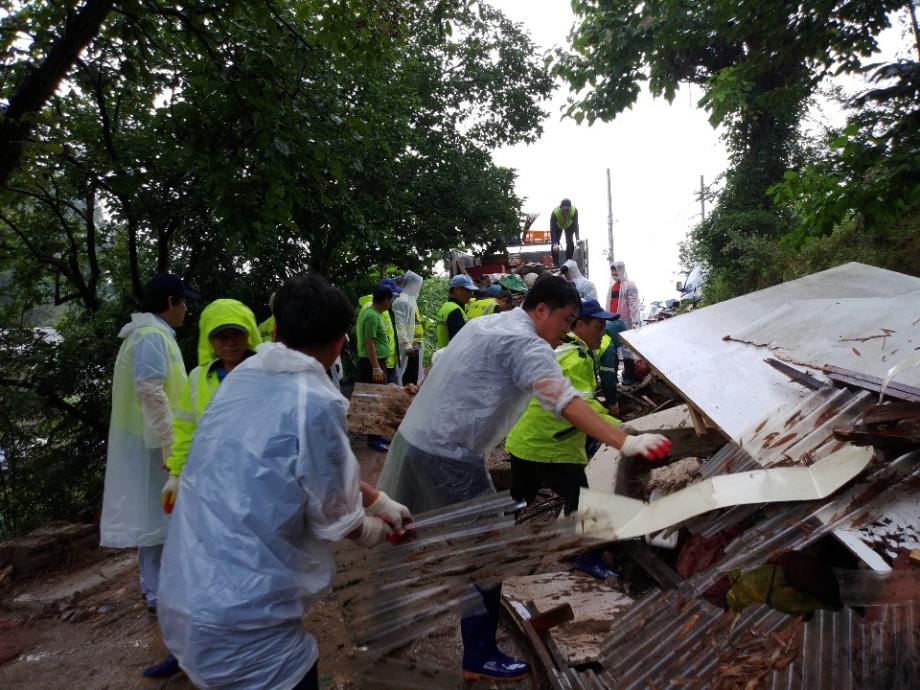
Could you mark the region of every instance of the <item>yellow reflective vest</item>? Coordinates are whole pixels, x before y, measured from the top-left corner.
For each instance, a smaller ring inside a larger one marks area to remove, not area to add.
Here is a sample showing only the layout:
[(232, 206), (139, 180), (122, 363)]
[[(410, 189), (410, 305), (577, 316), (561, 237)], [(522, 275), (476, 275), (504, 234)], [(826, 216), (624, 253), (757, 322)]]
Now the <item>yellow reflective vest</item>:
[(252, 312), (247, 306), (237, 300), (221, 299), (213, 301), (203, 310), (199, 321), (198, 364), (191, 372), (174, 411), (173, 422), (174, 442), (166, 464), (170, 474), (178, 477), (184, 467), (194, 433), (198, 423), (220, 382), (216, 369), (219, 359), (210, 342), (210, 333), (219, 326), (236, 325), (246, 328), (249, 335), (248, 349), (254, 352), (261, 341), (259, 330)]
[(438, 349), (446, 347), (450, 340), (447, 321), (452, 312), (459, 310), (465, 322), (469, 319), (467, 313), (461, 305), (452, 301), (447, 301), (441, 307), (437, 313), (436, 318), (436, 332)]
[(498, 304), (496, 298), (486, 298), (470, 301), (467, 305), (466, 310), (468, 319), (478, 318), (478, 317), (494, 313), (495, 309)]
[(576, 208), (572, 206), (567, 216), (563, 218), (561, 207), (556, 207), (552, 213), (560, 230), (564, 230), (568, 228), (573, 224), (576, 212)]
[[(586, 435), (565, 419), (557, 417), (552, 411), (544, 410), (535, 397), (530, 400), (524, 413), (509, 433), (505, 442), (505, 449), (514, 456), (530, 461), (553, 463), (587, 464), (588, 460), (585, 448)], [(570, 332), (565, 341), (554, 351), (563, 373), (567, 377), (583, 399), (610, 424), (619, 424), (595, 398), (597, 379), (595, 358), (593, 353), (582, 340)]]
[(274, 335), (275, 319), (273, 315), (258, 325), (258, 331), (262, 342), (272, 342), (274, 339)]

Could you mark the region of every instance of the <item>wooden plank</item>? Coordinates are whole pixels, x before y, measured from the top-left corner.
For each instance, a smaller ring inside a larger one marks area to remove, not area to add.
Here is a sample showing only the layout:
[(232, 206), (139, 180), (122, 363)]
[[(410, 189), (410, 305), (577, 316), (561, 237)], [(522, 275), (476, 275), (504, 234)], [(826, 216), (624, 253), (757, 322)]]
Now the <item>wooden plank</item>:
[(347, 427), (349, 432), (361, 434), (375, 434), (389, 438), (393, 437), (411, 402), (413, 397), (401, 387), (395, 385), (381, 384), (356, 383), (351, 397), (347, 419)]
[(616, 623), (617, 617), (634, 603), (632, 599), (603, 582), (587, 576), (566, 571), (507, 578), (503, 584), (503, 599), (523, 605), (526, 601), (534, 601), (539, 610), (547, 610), (562, 603), (570, 604), (575, 619), (552, 629), (551, 636), (565, 661), (570, 666), (593, 662), (597, 659), (603, 643)]
[[(837, 383), (860, 388), (873, 392), (881, 392), (882, 378), (826, 364), (821, 369), (828, 378)], [(907, 401), (920, 402), (920, 389), (895, 381), (891, 381), (885, 391), (885, 395), (889, 397)]]

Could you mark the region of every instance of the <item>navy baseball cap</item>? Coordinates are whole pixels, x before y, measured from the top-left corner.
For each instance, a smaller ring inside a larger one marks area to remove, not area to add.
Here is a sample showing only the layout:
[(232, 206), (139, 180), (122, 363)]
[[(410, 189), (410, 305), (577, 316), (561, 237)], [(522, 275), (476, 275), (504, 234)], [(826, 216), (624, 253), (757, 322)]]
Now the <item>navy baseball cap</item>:
[(153, 277), (147, 284), (145, 288), (145, 295), (154, 298), (180, 297), (189, 300), (199, 300), (201, 295), (189, 288), (179, 275), (168, 273), (160, 273)]
[(474, 292), (479, 292), (480, 288), (475, 284), (469, 276), (460, 274), (455, 276), (450, 280), (449, 287), (452, 288), (458, 287), (467, 289)]
[(560, 204), (560, 208), (571, 208), (572, 204), (572, 202), (567, 198), (566, 198), (562, 200)]
[(610, 320), (615, 318), (619, 315), (603, 310), (599, 303), (596, 299), (587, 299), (582, 301), (579, 313), (578, 318), (590, 317), (605, 320)]
[(390, 288), (394, 294), (398, 294), (402, 291), (400, 287), (398, 287), (395, 280), (391, 278), (385, 277), (379, 280), (378, 286), (385, 286)]

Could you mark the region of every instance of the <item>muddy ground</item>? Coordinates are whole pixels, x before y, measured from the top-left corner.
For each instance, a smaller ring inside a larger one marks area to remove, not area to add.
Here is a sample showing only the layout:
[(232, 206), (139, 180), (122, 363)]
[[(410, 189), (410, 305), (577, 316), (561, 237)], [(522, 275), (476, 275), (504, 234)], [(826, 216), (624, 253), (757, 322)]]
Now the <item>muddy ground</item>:
[[(113, 578), (97, 592), (61, 607), (31, 612), (0, 607), (0, 690), (46, 690), (50, 688), (71, 688), (83, 690), (132, 690), (137, 689), (190, 690), (194, 687), (183, 674), (164, 681), (145, 680), (141, 675), (142, 669), (161, 660), (166, 652), (160, 639), (156, 617), (147, 612), (142, 602), (136, 565)], [(325, 690), (358, 690), (361, 686), (354, 669), (354, 656), (343, 622), (341, 609), (331, 595), (312, 608), (303, 625), (318, 639), (320, 649), (320, 686)], [(459, 678), (461, 650), (457, 621), (449, 621), (441, 630), (417, 641), (402, 653), (403, 657), (457, 671), (459, 689), (465, 686)], [(100, 567), (125, 555), (119, 550), (97, 550), (40, 577), (16, 583), (0, 592), (0, 601), (9, 600), (52, 577), (64, 580), (68, 573), (87, 566)], [(362, 441), (354, 439), (353, 446), (362, 468), (362, 478), (375, 483), (382, 467), (384, 455), (367, 449)], [(526, 657), (515, 631), (503, 620), (499, 638), (500, 645), (506, 653)], [(502, 687), (532, 690), (538, 686), (526, 681)]]

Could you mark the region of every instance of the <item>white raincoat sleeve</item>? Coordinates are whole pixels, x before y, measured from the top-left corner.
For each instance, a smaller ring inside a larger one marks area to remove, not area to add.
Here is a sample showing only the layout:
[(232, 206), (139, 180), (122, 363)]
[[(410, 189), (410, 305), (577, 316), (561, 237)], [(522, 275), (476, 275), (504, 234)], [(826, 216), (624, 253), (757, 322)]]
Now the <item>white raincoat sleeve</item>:
[[(633, 281), (625, 281), (625, 298), (627, 305), (632, 328), (636, 329), (642, 326), (640, 303), (637, 286)], [(621, 299), (624, 299), (624, 295), (621, 293)]]
[(135, 346), (134, 373), (133, 377), (135, 390), (141, 402), (144, 420), (144, 441), (147, 448), (164, 448), (172, 445), (174, 439), (172, 425), (172, 411), (170, 402), (165, 390), (169, 361), (166, 342), (162, 336), (156, 333), (148, 333), (140, 338)]
[(399, 296), (393, 303), (392, 309), (395, 320), (394, 325), (398, 342), (401, 348), (405, 350), (412, 347), (413, 339), (415, 312), (414, 306), (410, 304), (408, 299)]
[(343, 538), (362, 524), (364, 513), (360, 488), (360, 470), (356, 459), (351, 450), (346, 428), (347, 401), (340, 399), (321, 407), (314, 406), (306, 416), (305, 431), (302, 441), (305, 445), (298, 467), (298, 480), (306, 496), (305, 513), (309, 527), (315, 537), (325, 541), (335, 541)]
[(545, 343), (529, 344), (521, 351), (508, 357), (514, 383), (520, 390), (531, 391), (543, 408), (561, 417), (561, 412), (578, 393), (569, 380), (564, 376), (551, 348)]

